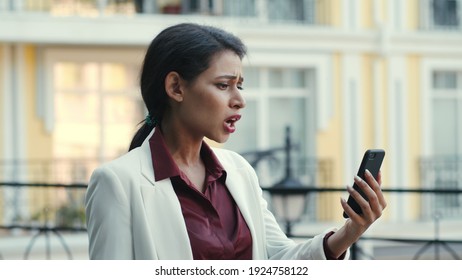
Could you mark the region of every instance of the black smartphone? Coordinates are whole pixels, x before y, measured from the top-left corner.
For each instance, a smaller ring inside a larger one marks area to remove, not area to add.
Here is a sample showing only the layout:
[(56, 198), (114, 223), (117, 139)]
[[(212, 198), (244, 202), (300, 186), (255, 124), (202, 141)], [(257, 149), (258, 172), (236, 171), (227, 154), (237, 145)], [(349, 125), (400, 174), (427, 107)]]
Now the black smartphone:
[[(374, 177), (377, 178), (379, 172), (386, 152), (382, 149), (368, 149), (364, 154), (363, 158), (360, 165), (357, 175), (365, 181), (365, 169), (369, 170)], [(362, 210), (357, 202), (349, 195), (347, 202), (354, 211), (359, 214), (362, 214)], [(366, 196), (359, 187), (354, 182), (353, 188), (356, 190), (367, 200)], [(344, 219), (349, 217), (344, 210), (343, 215)]]

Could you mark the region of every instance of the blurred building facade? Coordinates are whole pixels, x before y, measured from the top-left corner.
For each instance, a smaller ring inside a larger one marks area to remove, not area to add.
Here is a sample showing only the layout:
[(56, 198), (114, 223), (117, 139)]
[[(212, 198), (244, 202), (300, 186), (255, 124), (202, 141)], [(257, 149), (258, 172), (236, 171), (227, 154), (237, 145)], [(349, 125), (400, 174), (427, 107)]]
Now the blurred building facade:
[[(292, 140), (297, 146), (295, 159), (296, 174), (303, 184), (321, 187), (351, 184), (363, 153), (368, 148), (384, 148), (387, 153), (382, 171), (384, 187), (401, 188), (459, 188), (462, 182), (462, 141), (462, 0), (456, 0), (181, 0), (0, 0), (0, 132), (0, 181), (85, 183), (96, 166), (125, 152), (139, 122), (144, 119), (145, 111), (138, 89), (138, 76), (145, 49), (155, 35), (166, 27), (179, 22), (197, 22), (221, 27), (241, 37), (248, 47), (248, 56), (244, 59), (245, 95), (247, 106), (237, 131), (223, 147), (242, 153), (284, 146), (285, 127), (290, 126)], [(391, 196), (387, 219), (403, 220), (427, 217), (431, 212), (426, 203), (440, 208), (455, 216), (462, 212), (460, 196), (453, 196), (444, 200), (433, 202)], [(259, 166), (261, 185), (268, 186), (279, 180), (283, 173)], [(330, 203), (325, 217), (339, 217), (340, 207), (337, 199)], [(15, 215), (3, 208), (3, 220), (10, 220)], [(13, 195), (6, 192), (0, 195), (4, 200)]]

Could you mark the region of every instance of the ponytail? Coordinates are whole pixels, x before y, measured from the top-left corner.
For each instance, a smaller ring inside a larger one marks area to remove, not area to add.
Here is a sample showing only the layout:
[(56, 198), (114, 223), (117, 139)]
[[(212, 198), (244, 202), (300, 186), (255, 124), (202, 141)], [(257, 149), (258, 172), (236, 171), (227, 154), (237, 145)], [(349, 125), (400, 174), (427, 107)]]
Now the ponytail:
[(131, 151), (133, 149), (141, 146), (143, 142), (148, 136), (151, 132), (154, 127), (155, 126), (149, 125), (145, 122), (144, 122), (140, 129), (137, 131), (131, 142), (129, 147), (129, 151)]

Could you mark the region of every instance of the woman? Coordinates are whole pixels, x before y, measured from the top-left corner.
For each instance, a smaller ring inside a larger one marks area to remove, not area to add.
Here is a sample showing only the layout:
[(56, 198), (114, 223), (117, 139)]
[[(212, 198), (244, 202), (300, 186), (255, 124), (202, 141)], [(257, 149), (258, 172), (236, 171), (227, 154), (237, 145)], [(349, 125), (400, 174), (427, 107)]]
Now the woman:
[(193, 24), (179, 24), (165, 29), (153, 40), (146, 53), (141, 75), (141, 93), (149, 113), (145, 122), (133, 139), (129, 153), (96, 169), (91, 177), (86, 197), (86, 208), (90, 259), (332, 259), (345, 258), (347, 250), (381, 214), (386, 204), (380, 189), (380, 175), (376, 180), (370, 175), (366, 182), (356, 179), (368, 197), (370, 204), (355, 191), (348, 187), (351, 195), (360, 202), (364, 214), (360, 217), (342, 200), (342, 207), (349, 216), (344, 226), (335, 231), (327, 231), (304, 242), (297, 244), (285, 236), (267, 207), (254, 170), (242, 157), (231, 151), (209, 147), (204, 141), (204, 136), (219, 143), (224, 143), (235, 129), (246, 103), (241, 93), (243, 81), (241, 61), (247, 51), (240, 39), (218, 28)]

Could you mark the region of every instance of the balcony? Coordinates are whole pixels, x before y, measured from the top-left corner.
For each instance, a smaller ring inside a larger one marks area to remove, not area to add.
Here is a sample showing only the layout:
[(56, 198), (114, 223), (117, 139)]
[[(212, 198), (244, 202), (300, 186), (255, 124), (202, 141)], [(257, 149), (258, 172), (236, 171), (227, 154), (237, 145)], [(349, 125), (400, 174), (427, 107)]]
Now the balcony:
[(162, 1), (140, 0), (64, 0), (60, 1), (52, 0), (22, 0), (16, 1), (0, 0), (0, 12), (7, 12), (19, 14), (45, 14), (57, 17), (67, 17), (71, 16), (96, 18), (112, 16), (141, 17), (168, 15), (178, 15), (190, 17), (218, 17), (230, 19), (241, 22), (276, 23), (283, 23), (313, 25), (328, 25), (332, 5), (330, 0), (317, 1), (313, 0), (245, 0), (228, 1), (218, 0), (178, 0)]
[(153, 36), (166, 27), (182, 22), (193, 22), (218, 26), (223, 26), (245, 38), (247, 36), (258, 41), (263, 36), (285, 36), (288, 32), (295, 40), (300, 40), (300, 32), (311, 32), (309, 37), (320, 39), (319, 32), (331, 31), (340, 24), (337, 9), (332, 0), (247, 0), (225, 1), (221, 0), (197, 1), (190, 0), (186, 1), (174, 0), (165, 1), (109, 0), (22, 0), (16, 1), (0, 0), (0, 41), (7, 43), (28, 43), (44, 45), (53, 45), (137, 47), (144, 47), (149, 43)]

